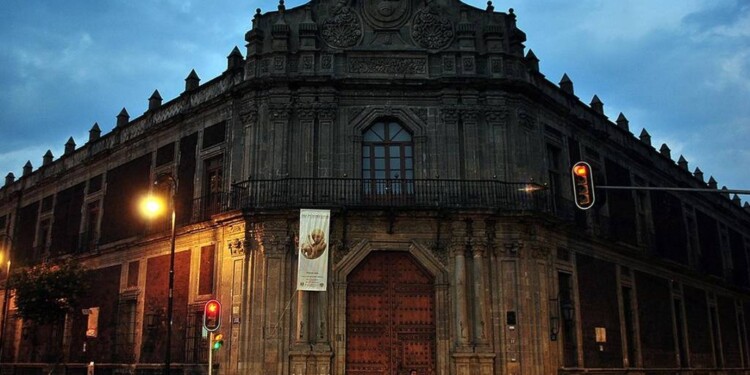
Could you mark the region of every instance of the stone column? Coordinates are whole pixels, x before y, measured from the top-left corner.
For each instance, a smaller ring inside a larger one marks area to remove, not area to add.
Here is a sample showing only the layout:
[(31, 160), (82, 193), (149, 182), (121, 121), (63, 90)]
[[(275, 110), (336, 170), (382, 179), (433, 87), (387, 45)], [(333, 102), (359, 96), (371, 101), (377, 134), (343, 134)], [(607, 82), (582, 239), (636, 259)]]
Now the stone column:
[(473, 276), (474, 326), (474, 341), (477, 348), (488, 348), (488, 340), (487, 323), (485, 286), (484, 275), (484, 268), (485, 256), (487, 248), (487, 239), (482, 237), (474, 240), (472, 244), (473, 265)]
[(300, 347), (309, 345), (308, 328), (308, 302), (309, 294), (305, 291), (297, 290), (297, 311), (296, 322), (295, 345)]
[(465, 256), (466, 244), (463, 237), (459, 236), (454, 238), (450, 248), (451, 255), (454, 259), (455, 270), (454, 272), (455, 296), (455, 315), (454, 315), (456, 330), (456, 339), (457, 351), (468, 348), (469, 342), (469, 327), (466, 288), (466, 267)]

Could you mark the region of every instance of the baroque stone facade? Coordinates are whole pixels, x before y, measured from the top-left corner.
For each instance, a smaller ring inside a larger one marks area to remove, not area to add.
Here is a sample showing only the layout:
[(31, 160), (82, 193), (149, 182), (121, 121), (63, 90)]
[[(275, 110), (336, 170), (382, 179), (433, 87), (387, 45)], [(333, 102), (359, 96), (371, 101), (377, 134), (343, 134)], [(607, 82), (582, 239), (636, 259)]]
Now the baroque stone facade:
[[(144, 115), (131, 120), (124, 110), (113, 132), (100, 136), (93, 128), (90, 142), (17, 179), (9, 175), (0, 193), (0, 232), (16, 269), (71, 257), (91, 269), (95, 287), (82, 308), (100, 307), (97, 337), (85, 337), (90, 317), (74, 310), (60, 325), (39, 326), (18, 318), (12, 297), (3, 318), (2, 370), (66, 368), (77, 372), (94, 360), (98, 372), (137, 373), (160, 368), (165, 358), (170, 244), (169, 222), (146, 222), (132, 208), (136, 195), (174, 193), (176, 218), (171, 368), (180, 374), (206, 372), (208, 342), (201, 329), (203, 304), (210, 299), (221, 300), (223, 347), (213, 355), (220, 374), (386, 374), (453, 375), (619, 373), (740, 373), (750, 368), (749, 213), (722, 194), (691, 195), (657, 190), (597, 191), (597, 203), (587, 212), (573, 208), (569, 167), (579, 159), (591, 163), (599, 184), (647, 187), (672, 186), (716, 189), (716, 183), (653, 148), (647, 135), (634, 138), (623, 115), (613, 124), (602, 113), (598, 99), (587, 105), (578, 100), (567, 77), (557, 86), (544, 78), (533, 53), (524, 51), (525, 34), (517, 28), (515, 13), (475, 8), (453, 0), (319, 0), (289, 10), (281, 3), (276, 11), (256, 14), (245, 37), (247, 52), (231, 51), (226, 72), (202, 86), (194, 73), (188, 78), (184, 94), (164, 104), (155, 92)], [(324, 292), (296, 291), (301, 208), (331, 209), (328, 283)], [(177, 186), (155, 185), (166, 175), (173, 176)]]

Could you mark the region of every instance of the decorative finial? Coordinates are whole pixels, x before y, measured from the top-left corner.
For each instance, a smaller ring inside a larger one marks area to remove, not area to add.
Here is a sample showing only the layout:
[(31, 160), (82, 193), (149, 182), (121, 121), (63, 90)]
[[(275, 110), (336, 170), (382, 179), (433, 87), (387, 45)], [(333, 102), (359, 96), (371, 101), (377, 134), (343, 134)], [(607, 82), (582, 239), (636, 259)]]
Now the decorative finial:
[(48, 149), (46, 153), (43, 156), (43, 161), (42, 165), (45, 166), (51, 164), (53, 160), (53, 155), (51, 151), (51, 150)]
[(123, 107), (121, 111), (116, 117), (117, 119), (116, 123), (116, 127), (126, 126), (129, 120), (129, 115), (126, 109), (126, 108)]
[(27, 176), (27, 175), (31, 174), (33, 167), (29, 159), (25, 165), (24, 164), (23, 171), (23, 176)]
[(688, 161), (683, 157), (685, 156), (681, 155), (680, 156), (677, 163), (679, 167), (686, 171), (688, 171)]
[(663, 143), (659, 151), (664, 156), (670, 159), (671, 159), (671, 151), (667, 144), (665, 143)]
[(76, 143), (75, 142), (72, 136), (71, 136), (64, 146), (64, 155), (67, 155), (73, 153), (75, 150)]
[(592, 99), (590, 103), (590, 107), (596, 112), (600, 114), (604, 114), (603, 107), (603, 103), (598, 96), (598, 95), (595, 94), (592, 98)]
[(645, 128), (643, 128), (639, 138), (640, 138), (641, 142), (649, 146), (651, 146), (651, 137), (650, 135)]
[(574, 94), (574, 89), (572, 80), (569, 77), (565, 72), (559, 83), (559, 87), (565, 92), (572, 95)]
[(702, 171), (697, 167), (696, 168), (694, 172), (694, 176), (702, 182), (704, 182), (704, 175)]
[(494, 12), (494, 7), (492, 1), (487, 1), (487, 6), (486, 11), (490, 12)]

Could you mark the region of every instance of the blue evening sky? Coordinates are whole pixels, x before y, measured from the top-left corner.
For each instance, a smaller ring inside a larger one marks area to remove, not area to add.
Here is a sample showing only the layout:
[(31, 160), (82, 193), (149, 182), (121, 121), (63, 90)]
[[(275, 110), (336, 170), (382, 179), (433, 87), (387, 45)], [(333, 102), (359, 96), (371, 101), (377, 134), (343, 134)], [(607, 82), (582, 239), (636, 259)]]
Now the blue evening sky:
[[(520, 28), (528, 35), (527, 47), (532, 49), (540, 60), (540, 71), (556, 84), (565, 72), (573, 80), (577, 96), (587, 104), (596, 93), (605, 104), (605, 112), (613, 121), (622, 111), (630, 121), (631, 131), (637, 136), (646, 127), (656, 148), (667, 142), (675, 161), (684, 154), (692, 172), (696, 167), (731, 189), (750, 189), (750, 0), (498, 0), (493, 2), (497, 11), (515, 8)], [(14, 173), (18, 178), (27, 159), (37, 168), (49, 148), (57, 159), (63, 152), (65, 142), (72, 136), (79, 146), (85, 144), (90, 127), (97, 121), (105, 134), (112, 129), (123, 106), (134, 119), (146, 110), (148, 97), (157, 88), (166, 102), (178, 96), (184, 89), (184, 79), (193, 68), (205, 83), (226, 69), (226, 57), (236, 45), (245, 54), (244, 37), (256, 8), (276, 10), (276, 1), (230, 0), (5, 0), (0, 15), (0, 174)], [(467, 3), (485, 9), (486, 1), (471, 0)], [(304, 3), (299, 0), (288, 0), (288, 8)]]

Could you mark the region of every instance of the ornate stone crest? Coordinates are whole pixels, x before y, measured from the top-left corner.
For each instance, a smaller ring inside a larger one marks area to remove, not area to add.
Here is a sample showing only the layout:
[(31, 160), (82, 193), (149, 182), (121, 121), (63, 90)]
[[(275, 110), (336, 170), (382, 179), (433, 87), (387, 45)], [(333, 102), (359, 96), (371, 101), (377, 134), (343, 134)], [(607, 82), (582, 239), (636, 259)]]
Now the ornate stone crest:
[(337, 48), (345, 48), (354, 46), (360, 41), (362, 34), (361, 23), (358, 16), (351, 9), (347, 4), (347, 0), (341, 0), (336, 3), (331, 10), (331, 17), (326, 20), (321, 27), (321, 36), (326, 43), (332, 47)]
[(447, 47), (452, 40), (454, 35), (453, 24), (448, 18), (441, 16), (434, 6), (430, 5), (427, 7), (423, 8), (416, 12), (412, 24), (411, 37), (420, 46), (429, 49), (439, 49)]
[(375, 29), (380, 30), (395, 29), (402, 25), (410, 16), (411, 4), (411, 0), (369, 0), (367, 1), (361, 1), (362, 13), (366, 21)]

